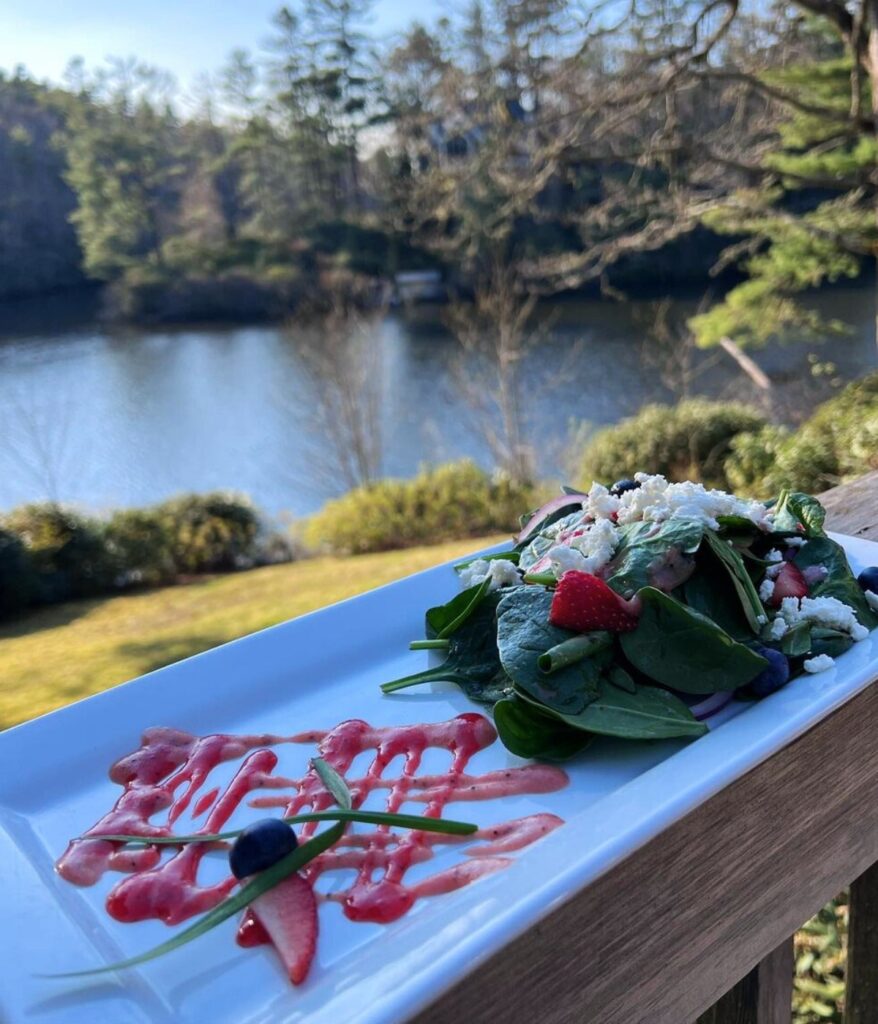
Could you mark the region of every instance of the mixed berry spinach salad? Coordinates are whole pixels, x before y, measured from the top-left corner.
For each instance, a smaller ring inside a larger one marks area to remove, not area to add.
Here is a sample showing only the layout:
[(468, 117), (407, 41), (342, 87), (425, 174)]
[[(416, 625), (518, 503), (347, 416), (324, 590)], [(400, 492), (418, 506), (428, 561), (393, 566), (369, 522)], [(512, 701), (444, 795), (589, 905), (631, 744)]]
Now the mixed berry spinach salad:
[(813, 496), (788, 490), (764, 504), (690, 482), (670, 483), (662, 476), (641, 473), (608, 488), (596, 482), (587, 493), (569, 490), (526, 518), (511, 550), (456, 565), (463, 589), (449, 602), (426, 611), (426, 639), (413, 641), (411, 648), (444, 651), (444, 663), (382, 685), (385, 694), (432, 681), (452, 681), (474, 702), (491, 706), (498, 733), (508, 750), (523, 757), (561, 760), (579, 753), (597, 734), (629, 739), (696, 737), (707, 731), (706, 719), (735, 697), (754, 701), (772, 693), (803, 672), (820, 672), (878, 625), (878, 566), (854, 576), (842, 547), (824, 533), (824, 507)]

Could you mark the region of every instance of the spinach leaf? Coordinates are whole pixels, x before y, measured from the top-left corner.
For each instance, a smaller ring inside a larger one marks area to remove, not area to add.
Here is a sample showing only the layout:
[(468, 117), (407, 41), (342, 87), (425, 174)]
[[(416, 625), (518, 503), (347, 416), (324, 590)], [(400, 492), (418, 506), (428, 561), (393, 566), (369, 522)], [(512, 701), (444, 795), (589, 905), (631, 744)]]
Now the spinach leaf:
[(514, 696), (498, 701), (494, 707), (494, 720), (501, 741), (508, 750), (521, 757), (548, 760), (564, 760), (578, 753), (592, 741), (593, 736), (587, 732), (568, 726), (556, 717), (545, 714), (532, 705)]
[(743, 534), (749, 534), (756, 536), (761, 532), (758, 526), (748, 517), (736, 514), (716, 515), (716, 520), (722, 533)]
[(460, 592), (446, 604), (430, 608), (426, 613), (426, 634), (429, 639), (448, 637), (465, 622), (477, 609), (490, 590), (490, 576), (483, 581)]
[(608, 646), (589, 657), (549, 674), (541, 670), (539, 663), (545, 653), (579, 634), (553, 626), (548, 620), (553, 595), (541, 587), (525, 586), (509, 590), (498, 605), (497, 642), (503, 667), (516, 686), (536, 700), (556, 710), (575, 714), (597, 697), (600, 671), (613, 655)]
[(449, 637), (448, 657), (442, 665), (383, 684), (381, 688), (384, 693), (390, 693), (423, 683), (438, 681), (451, 681), (460, 687), (471, 700), (491, 705), (511, 692), (511, 683), (501, 665), (497, 647), (495, 616), (500, 593), (494, 592), (489, 594), (465, 623)]
[(702, 694), (734, 689), (747, 683), (767, 666), (764, 658), (735, 640), (710, 619), (655, 588), (645, 588), (640, 592), (643, 608), (636, 630), (620, 635), (622, 650), (630, 662), (642, 673), (662, 684), (687, 693)]
[[(598, 698), (575, 716), (547, 709), (567, 725), (587, 732), (627, 739), (658, 739), (685, 736), (700, 736), (708, 731), (707, 725), (696, 720), (688, 706), (679, 698), (665, 689), (649, 686), (638, 686), (633, 694), (601, 680)], [(517, 691), (522, 699), (532, 703), (530, 696)]]
[(606, 678), (610, 683), (627, 692), (632, 694), (636, 693), (636, 683), (632, 676), (622, 667), (618, 665), (611, 665), (606, 674)]
[(696, 520), (672, 518), (660, 524), (641, 521), (630, 524), (622, 528), (620, 542), (609, 568), (607, 582), (615, 590), (626, 597), (645, 586), (655, 585), (654, 573), (673, 549), (681, 555), (692, 554), (698, 550), (704, 531), (704, 525)]
[(815, 565), (823, 565), (829, 573), (825, 579), (811, 588), (811, 597), (834, 597), (853, 608), (859, 622), (870, 630), (878, 627), (878, 617), (868, 604), (862, 591), (851, 570), (843, 547), (826, 536), (813, 538), (801, 547), (793, 561), (802, 570)]
[[(569, 495), (569, 501), (564, 502), (545, 515), (538, 523), (534, 523), (528, 531), (526, 536), (516, 545), (516, 550), (523, 551), (536, 539), (552, 526), (562, 522), (568, 518), (572, 521), (574, 517), (581, 515), (583, 502), (576, 498), (584, 498), (584, 495)], [(523, 531), (539, 510), (521, 517), (521, 526)]]
[(739, 553), (710, 529), (704, 532), (704, 542), (716, 559), (721, 563), (731, 580), (750, 628), (754, 634), (758, 634), (765, 614), (761, 600)]
[(697, 555), (697, 570), (684, 585), (682, 597), (687, 605), (710, 619), (736, 640), (750, 636), (751, 629), (736, 590), (726, 568), (705, 544)]
[(839, 656), (851, 648), (854, 642), (848, 634), (836, 630), (825, 628), (814, 628), (811, 632), (811, 645), (810, 652), (811, 656), (826, 654), (834, 658)]
[(812, 637), (810, 624), (806, 622), (801, 622), (784, 634), (781, 641), (781, 651), (789, 657), (798, 657), (806, 655), (812, 648)]
[(810, 538), (826, 536), (823, 529), (826, 511), (818, 500), (812, 496), (803, 493), (784, 490), (780, 494), (774, 507), (774, 515), (773, 526), (775, 531), (800, 533), (799, 526), (803, 527), (806, 536)]

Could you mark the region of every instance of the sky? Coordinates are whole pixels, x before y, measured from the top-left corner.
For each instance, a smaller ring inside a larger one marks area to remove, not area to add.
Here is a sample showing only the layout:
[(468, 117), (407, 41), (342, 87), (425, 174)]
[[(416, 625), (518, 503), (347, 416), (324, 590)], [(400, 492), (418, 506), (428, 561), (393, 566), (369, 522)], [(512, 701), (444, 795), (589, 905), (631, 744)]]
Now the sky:
[[(7, 71), (23, 63), (35, 78), (59, 81), (71, 56), (82, 56), (89, 66), (101, 63), (106, 56), (136, 56), (144, 61), (172, 72), (184, 89), (189, 88), (200, 73), (215, 71), (234, 47), (258, 48), (268, 33), (270, 18), (283, 0), (0, 0), (0, 67)], [(447, 8), (443, 0), (376, 0), (371, 31), (384, 36), (403, 30), (413, 19), (431, 23)]]

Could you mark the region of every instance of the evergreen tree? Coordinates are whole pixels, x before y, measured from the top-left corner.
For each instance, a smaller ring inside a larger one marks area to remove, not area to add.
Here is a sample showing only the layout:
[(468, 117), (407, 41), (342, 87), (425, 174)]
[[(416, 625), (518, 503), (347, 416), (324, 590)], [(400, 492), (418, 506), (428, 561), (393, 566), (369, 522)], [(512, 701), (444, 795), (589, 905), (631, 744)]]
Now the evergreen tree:
[(153, 70), (137, 64), (117, 61), (108, 73), (100, 76), (70, 102), (63, 141), (68, 165), (66, 179), (77, 194), (77, 207), (71, 217), (83, 249), (85, 270), (96, 277), (110, 279), (141, 262), (162, 264), (164, 242), (172, 234), (183, 168), (179, 145), (177, 118), (165, 97), (168, 83)]

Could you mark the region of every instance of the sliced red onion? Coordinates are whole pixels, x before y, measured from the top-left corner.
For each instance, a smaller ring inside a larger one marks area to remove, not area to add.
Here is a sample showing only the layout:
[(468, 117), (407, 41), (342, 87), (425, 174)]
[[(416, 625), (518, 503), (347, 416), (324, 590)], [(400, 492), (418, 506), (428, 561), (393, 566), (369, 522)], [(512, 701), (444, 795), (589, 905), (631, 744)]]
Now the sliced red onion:
[(575, 495), (563, 494), (546, 503), (536, 511), (515, 539), (517, 543), (522, 543), (528, 540), (536, 533), (539, 526), (546, 518), (563, 509), (569, 507), (570, 513), (581, 507), (587, 495)]
[(725, 707), (731, 702), (734, 694), (730, 691), (718, 691), (695, 704), (690, 706), (693, 716), (701, 722)]

